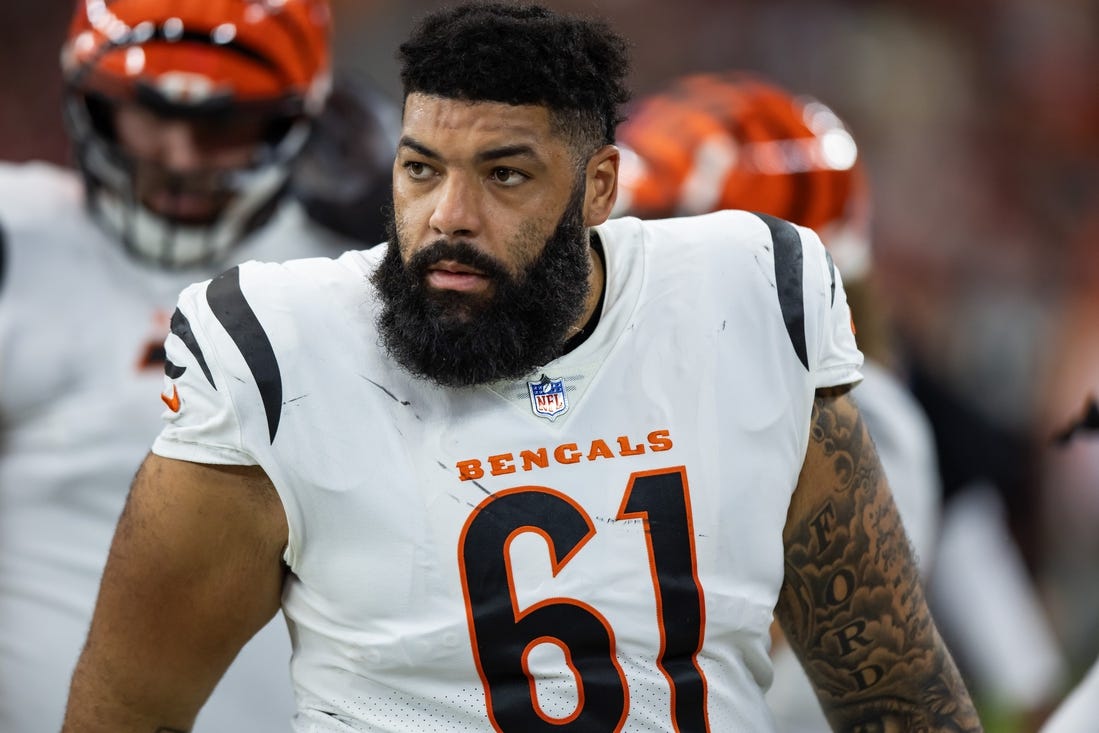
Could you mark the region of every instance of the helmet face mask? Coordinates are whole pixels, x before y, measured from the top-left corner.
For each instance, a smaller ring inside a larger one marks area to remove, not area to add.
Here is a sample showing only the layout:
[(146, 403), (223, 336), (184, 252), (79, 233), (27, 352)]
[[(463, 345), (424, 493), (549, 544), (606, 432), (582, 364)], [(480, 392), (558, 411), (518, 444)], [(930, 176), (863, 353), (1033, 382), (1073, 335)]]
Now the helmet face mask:
[(283, 194), (293, 163), (305, 145), (313, 116), (320, 111), (329, 88), (327, 5), (321, 0), (286, 0), (278, 4), (244, 0), (208, 0), (203, 4), (150, 0), (80, 1), (61, 59), (67, 82), (65, 118), (86, 183), (89, 209), (98, 222), (136, 256), (163, 267), (190, 267), (214, 262), (271, 216)]

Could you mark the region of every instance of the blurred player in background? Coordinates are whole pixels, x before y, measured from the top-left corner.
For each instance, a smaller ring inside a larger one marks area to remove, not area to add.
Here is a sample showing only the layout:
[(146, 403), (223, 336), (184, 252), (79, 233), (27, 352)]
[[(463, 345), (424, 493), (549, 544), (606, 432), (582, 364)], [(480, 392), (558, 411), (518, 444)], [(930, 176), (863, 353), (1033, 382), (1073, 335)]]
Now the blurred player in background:
[[(622, 156), (618, 213), (653, 218), (698, 214), (726, 208), (746, 209), (773, 215), (816, 229), (843, 277), (861, 349), (866, 356), (862, 382), (851, 392), (867, 422), (924, 575), (929, 571), (937, 532), (940, 492), (933, 438), (925, 414), (890, 369), (895, 364), (886, 311), (871, 279), (870, 202), (865, 172), (854, 140), (842, 121), (825, 105), (811, 98), (795, 96), (762, 77), (738, 72), (684, 76), (659, 92), (639, 100), (618, 133)], [(803, 671), (787, 646), (779, 641), (774, 650), (775, 680), (768, 697), (781, 732), (830, 730)]]
[(1071, 691), (1057, 707), (1041, 729), (1040, 733), (1090, 733), (1095, 730), (1097, 720), (1099, 720), (1099, 661), (1096, 661), (1084, 677)]
[[(771, 213), (817, 230), (843, 275), (861, 349), (865, 352), (864, 380), (853, 392), (876, 443), (938, 617), (977, 696), (1000, 716), (1033, 731), (1065, 679), (1065, 666), (1044, 611), (1008, 530), (996, 492), (979, 480), (942, 514), (943, 466), (938, 465), (939, 446), (948, 446), (952, 457), (971, 450), (959, 421), (940, 426), (929, 421), (927, 412), (898, 377), (903, 375), (884, 299), (875, 290), (869, 232), (870, 200), (864, 170), (851, 134), (833, 112), (816, 100), (795, 97), (756, 75), (729, 73), (692, 75), (675, 81), (669, 88), (640, 101), (618, 133), (624, 152), (618, 212), (659, 218), (734, 207)], [(801, 671), (786, 648), (776, 644), (775, 682), (768, 695), (779, 723), (789, 733), (826, 730)], [(984, 434), (974, 426), (969, 437)]]
[[(323, 206), (325, 151), (335, 145), (352, 151), (381, 146), (375, 129), (343, 123), (338, 140), (310, 138), (330, 91), (329, 8), (324, 0), (173, 2), (169, 0), (79, 1), (61, 55), (67, 90), (65, 116), (80, 174), (45, 164), (0, 165), (0, 730), (15, 733), (54, 733), (60, 728), (72, 671), (85, 638), (110, 540), (134, 472), (160, 426), (160, 412), (179, 408), (172, 390), (155, 399), (166, 369), (163, 345), (181, 288), (241, 261), (336, 254), (354, 244), (333, 232), (335, 214)], [(246, 646), (198, 719), (195, 731), (257, 733), (286, 729), (294, 707), (287, 663), (289, 643), (283, 622), (277, 617)], [(327, 225), (317, 227), (287, 192), (291, 188)], [(366, 103), (352, 95), (340, 102), (364, 119)], [(308, 177), (290, 178), (301, 161), (311, 166)]]
[(292, 173), (290, 184), (290, 194), (301, 202), (310, 218), (333, 232), (368, 246), (384, 241), (387, 237), (383, 212), (391, 197), (391, 171), (400, 128), (400, 110), (393, 100), (381, 93), (369, 80), (336, 70), (332, 92)]

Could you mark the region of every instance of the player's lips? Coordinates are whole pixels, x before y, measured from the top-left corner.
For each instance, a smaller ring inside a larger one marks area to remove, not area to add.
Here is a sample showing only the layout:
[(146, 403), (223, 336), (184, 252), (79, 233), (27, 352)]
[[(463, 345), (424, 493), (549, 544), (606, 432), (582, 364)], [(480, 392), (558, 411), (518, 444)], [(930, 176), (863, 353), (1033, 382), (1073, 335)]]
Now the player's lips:
[(185, 194), (158, 192), (149, 195), (147, 202), (150, 209), (163, 216), (186, 221), (190, 220), (201, 221), (209, 218), (218, 211), (218, 202), (213, 196), (200, 194)]
[(426, 275), (426, 281), (429, 287), (440, 289), (468, 292), (479, 291), (488, 287), (490, 278), (476, 268), (449, 260), (442, 260), (435, 263), (428, 268)]

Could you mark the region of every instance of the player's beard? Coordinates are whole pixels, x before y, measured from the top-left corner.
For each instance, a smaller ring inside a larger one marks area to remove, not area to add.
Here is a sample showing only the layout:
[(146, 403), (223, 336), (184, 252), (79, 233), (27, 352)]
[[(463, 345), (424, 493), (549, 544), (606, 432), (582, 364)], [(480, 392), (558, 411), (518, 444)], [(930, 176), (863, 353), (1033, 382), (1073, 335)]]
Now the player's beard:
[[(399, 237), (393, 210), (385, 212), (389, 241), (387, 252), (372, 279), (384, 304), (377, 322), (387, 352), (408, 371), (446, 386), (466, 386), (522, 377), (560, 355), (567, 340), (584, 311), (589, 288), (589, 241), (583, 221), (583, 179), (573, 190), (568, 205), (541, 252), (530, 263), (520, 263), (520, 273), (514, 277), (504, 265), (467, 242), (438, 240), (414, 255), (406, 265), (401, 259)], [(429, 266), (446, 259), (475, 268), (492, 281), (487, 295), (429, 289), (425, 282)], [(538, 233), (523, 229), (511, 245), (512, 251), (530, 251)]]

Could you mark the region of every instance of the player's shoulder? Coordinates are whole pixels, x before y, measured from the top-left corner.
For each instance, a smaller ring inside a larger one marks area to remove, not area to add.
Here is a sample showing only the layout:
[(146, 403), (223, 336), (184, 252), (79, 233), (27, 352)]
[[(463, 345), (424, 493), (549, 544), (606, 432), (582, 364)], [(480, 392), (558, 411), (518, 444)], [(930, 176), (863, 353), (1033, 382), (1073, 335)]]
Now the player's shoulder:
[(820, 346), (838, 337), (841, 327), (850, 330), (842, 285), (822, 243), (812, 230), (763, 214), (739, 210), (724, 210), (702, 215), (659, 220), (624, 219), (600, 230), (614, 238), (609, 268), (621, 280), (632, 276), (645, 284), (637, 286), (643, 298), (664, 301), (671, 292), (679, 306), (697, 313), (712, 311), (728, 314), (746, 329), (785, 328), (800, 362), (810, 371), (817, 369)]
[(750, 211), (729, 209), (676, 220), (689, 235), (706, 246), (718, 247), (732, 252), (749, 253), (754, 257), (761, 250), (780, 262), (788, 259), (796, 263), (808, 257), (815, 260), (825, 258), (826, 254), (818, 236), (810, 229), (771, 215)]
[[(15, 163), (0, 161), (0, 293), (5, 290), (4, 285), (15, 269), (25, 275), (55, 266), (59, 252), (71, 250), (75, 237), (67, 236), (68, 228), (81, 221), (83, 216), (83, 187), (77, 175), (71, 170), (43, 162)], [(34, 243), (24, 247), (20, 242)], [(16, 247), (20, 256), (15, 259)]]
[(289, 197), (283, 197), (275, 214), (269, 222), (255, 231), (237, 247), (233, 254), (233, 263), (251, 260), (275, 262), (316, 257), (335, 257), (347, 250), (363, 247), (363, 243), (345, 237), (318, 224), (309, 217), (301, 203)]
[(23, 163), (0, 162), (0, 220), (11, 226), (22, 222), (40, 218), (56, 216), (64, 211), (80, 207), (83, 200), (83, 186), (75, 171), (45, 162), (35, 161)]
[(646, 246), (658, 252), (665, 251), (683, 254), (694, 249), (705, 250), (712, 256), (755, 256), (760, 251), (771, 253), (777, 250), (781, 256), (788, 250), (795, 256), (803, 256), (807, 249), (815, 258), (825, 255), (819, 238), (812, 230), (769, 215), (744, 210), (726, 209), (705, 214), (663, 219), (641, 220), (630, 216), (608, 222), (601, 227), (617, 231), (620, 236), (630, 237), (645, 242)]
[(818, 236), (810, 229), (764, 214), (740, 210), (720, 210), (707, 214), (655, 220), (644, 220), (628, 217), (607, 222), (598, 229), (629, 248), (643, 253), (650, 270), (657, 272), (680, 273), (688, 269), (687, 278), (734, 277), (762, 278), (773, 283), (799, 283), (807, 278), (810, 282), (834, 280), (834, 268)]
[(41, 232), (62, 225), (72, 220), (83, 204), (83, 185), (73, 171), (43, 162), (15, 163), (0, 161), (0, 229), (4, 230), (9, 241), (26, 232), (34, 235), (35, 240), (42, 239)]
[(48, 162), (35, 160), (23, 162), (0, 161), (0, 184), (6, 192), (15, 188), (69, 188), (79, 190), (81, 184), (75, 170)]
[(338, 290), (351, 286), (359, 286), (369, 277), (378, 254), (369, 250), (349, 250), (333, 256), (315, 256), (294, 258), (281, 261), (267, 261), (251, 260), (227, 271), (222, 276), (239, 269), (241, 279), (267, 292), (273, 289), (297, 290), (307, 294), (312, 292)]
[(291, 315), (298, 319), (307, 318), (309, 313), (329, 312), (364, 303), (374, 255), (368, 250), (350, 250), (336, 257), (319, 256), (278, 261), (250, 260), (234, 265), (208, 280), (192, 284), (181, 293), (180, 304), (203, 310), (208, 309), (216, 315), (245, 309), (250, 312)]
[(336, 258), (312, 257), (278, 262), (251, 260), (232, 266), (209, 280), (194, 283), (183, 290), (171, 320), (171, 331), (179, 341), (195, 359), (212, 387), (229, 373), (238, 383), (260, 383), (265, 413), (275, 421), (280, 401), (264, 390), (281, 384), (281, 375), (294, 370), (309, 354), (345, 352), (347, 343), (355, 341), (369, 326), (369, 274), (362, 264), (367, 258), (348, 252)]

